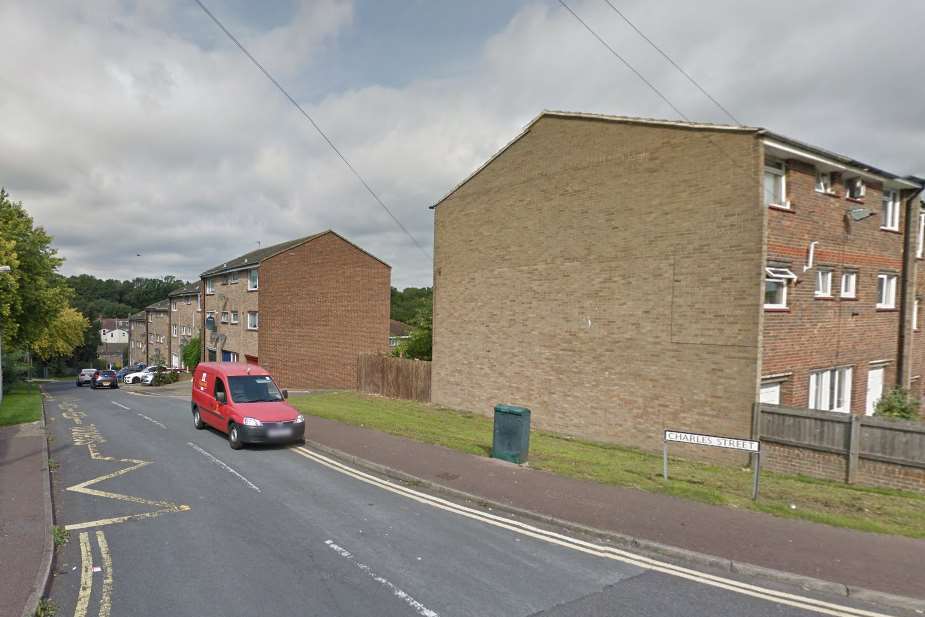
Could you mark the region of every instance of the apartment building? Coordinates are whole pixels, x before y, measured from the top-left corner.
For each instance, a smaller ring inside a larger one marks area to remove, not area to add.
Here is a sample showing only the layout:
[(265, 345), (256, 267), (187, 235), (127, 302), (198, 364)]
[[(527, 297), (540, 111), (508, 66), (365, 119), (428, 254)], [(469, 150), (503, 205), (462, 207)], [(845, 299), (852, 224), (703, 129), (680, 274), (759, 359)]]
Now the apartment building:
[(325, 232), (258, 249), (232, 259), (202, 273), (202, 329), (204, 333), (203, 360), (258, 363), (272, 372), (279, 382), (287, 387), (314, 388), (355, 388), (357, 355), (366, 352), (384, 352), (388, 350), (391, 267), (332, 231)]
[(170, 361), (169, 365), (173, 368), (189, 368), (184, 365), (182, 358), (183, 347), (200, 334), (202, 321), (201, 312), (200, 282), (195, 282), (172, 292), (167, 296), (170, 304), (169, 320), (170, 324)]
[(863, 414), (884, 388), (911, 380), (907, 341), (912, 331), (911, 232), (919, 234), (918, 197), (923, 183), (757, 128), (544, 111), (510, 143), (434, 206), (435, 212), (433, 402), (488, 414), (497, 402), (528, 405), (539, 428), (651, 449), (660, 448), (664, 428), (737, 436), (750, 435), (755, 400)]
[(145, 307), (146, 323), (146, 358), (144, 362), (149, 365), (166, 365), (170, 357), (170, 336), (169, 301), (165, 299)]
[(144, 310), (130, 316), (129, 321), (129, 338), (128, 363), (132, 365), (139, 363), (147, 363), (147, 316)]

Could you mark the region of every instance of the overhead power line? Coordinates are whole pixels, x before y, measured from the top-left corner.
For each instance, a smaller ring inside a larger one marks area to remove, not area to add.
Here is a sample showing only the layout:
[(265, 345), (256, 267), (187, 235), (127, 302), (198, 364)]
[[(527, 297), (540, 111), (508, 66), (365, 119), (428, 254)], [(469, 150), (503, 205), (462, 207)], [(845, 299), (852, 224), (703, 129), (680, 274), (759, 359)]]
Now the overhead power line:
[(615, 12), (641, 37), (661, 55), (693, 85), (728, 117), (736, 124), (741, 126), (742, 124), (734, 115), (715, 98), (665, 52), (644, 33), (622, 12), (609, 0), (603, 0)]
[(201, 0), (193, 0), (202, 10), (264, 75), (289, 101), (309, 122), (322, 138), (360, 182), (377, 203), (392, 219), (398, 226), (411, 240), (416, 247), (428, 258), (432, 258), (431, 254), (423, 247), (378, 195), (364, 178), (337, 147), (312, 117), (289, 93), (273, 76), (244, 46), (212, 12), (205, 6)]

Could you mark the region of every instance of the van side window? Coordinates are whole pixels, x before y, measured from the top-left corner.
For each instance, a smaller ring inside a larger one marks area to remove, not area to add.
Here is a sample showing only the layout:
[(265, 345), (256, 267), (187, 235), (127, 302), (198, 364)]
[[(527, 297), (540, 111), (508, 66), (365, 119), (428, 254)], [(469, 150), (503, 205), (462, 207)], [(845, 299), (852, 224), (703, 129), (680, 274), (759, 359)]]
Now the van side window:
[(225, 387), (223, 379), (217, 376), (216, 375), (215, 381), (214, 392), (214, 397), (217, 399), (218, 392), (225, 393)]

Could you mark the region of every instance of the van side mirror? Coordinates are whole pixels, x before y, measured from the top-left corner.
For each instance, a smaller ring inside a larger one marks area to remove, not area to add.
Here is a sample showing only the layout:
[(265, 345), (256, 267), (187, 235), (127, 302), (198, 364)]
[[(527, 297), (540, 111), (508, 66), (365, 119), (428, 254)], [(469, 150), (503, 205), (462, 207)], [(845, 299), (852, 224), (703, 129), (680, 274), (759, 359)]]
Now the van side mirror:
[(218, 402), (224, 404), (227, 402), (227, 397), (225, 391), (221, 391), (216, 393), (215, 397)]
[(282, 391), (282, 395), (284, 399), (288, 399), (289, 396), (288, 389), (283, 389)]

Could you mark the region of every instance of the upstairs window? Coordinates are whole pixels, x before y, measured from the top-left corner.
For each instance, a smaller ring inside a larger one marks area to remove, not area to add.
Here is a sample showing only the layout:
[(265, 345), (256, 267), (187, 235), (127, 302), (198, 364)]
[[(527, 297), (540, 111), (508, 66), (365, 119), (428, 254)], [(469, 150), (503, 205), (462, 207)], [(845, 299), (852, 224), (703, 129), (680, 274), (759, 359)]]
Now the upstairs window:
[(178, 328), (177, 324), (173, 324), (172, 327), (172, 335), (173, 337), (177, 337), (178, 335)]
[(816, 281), (816, 285), (814, 295), (817, 297), (832, 297), (832, 277), (833, 273), (831, 269), (820, 268), (817, 270)]
[(828, 194), (834, 194), (832, 186), (832, 172), (827, 172), (817, 171), (815, 190), (818, 192)]
[(846, 182), (847, 197), (851, 199), (862, 200), (864, 197), (866, 190), (865, 184), (861, 178), (856, 177), (854, 178), (849, 178)]
[(229, 313), (228, 311), (224, 311), (220, 313), (222, 314), (220, 319), (221, 323), (228, 323), (229, 321)]
[(247, 330), (257, 330), (259, 325), (259, 321), (258, 312), (252, 311), (247, 313)]
[(925, 250), (925, 211), (919, 210), (919, 219), (918, 232), (916, 256), (918, 258), (923, 258), (923, 250)]
[(850, 412), (852, 376), (852, 367), (841, 367), (817, 371), (810, 373), (809, 408), (819, 410), (845, 412)]
[(764, 173), (764, 200), (766, 206), (773, 206), (781, 208), (789, 208), (789, 204), (786, 200), (785, 166), (783, 162), (772, 160), (767, 160), (765, 164)]
[(233, 284), (238, 282), (239, 280), (239, 272), (236, 271), (234, 272), (229, 273), (229, 283)]
[(853, 271), (847, 271), (842, 274), (841, 281), (841, 292), (840, 294), (842, 298), (856, 298), (856, 292), (857, 272)]
[(887, 189), (883, 191), (882, 200), (882, 217), (881, 228), (886, 230), (899, 231), (899, 217), (900, 207), (898, 191), (891, 189)]
[(787, 268), (768, 267), (766, 271), (764, 301), (764, 309), (787, 309), (787, 288), (790, 280), (795, 280), (796, 276)]
[(231, 311), (230, 316), (230, 323), (233, 324), (238, 324), (239, 322), (239, 312), (237, 311)]
[(249, 270), (248, 275), (248, 290), (257, 290), (259, 285), (259, 275), (257, 268)]
[(895, 309), (896, 286), (897, 276), (892, 274), (885, 274), (878, 274), (878, 291), (876, 308), (881, 309)]
[(210, 295), (214, 294), (214, 280), (213, 278), (209, 278), (207, 279), (206, 280), (206, 289), (205, 294)]
[(918, 322), (919, 304), (919, 300), (917, 297), (914, 301), (912, 317), (912, 330), (918, 330)]
[(173, 311), (177, 311), (178, 309), (178, 304), (176, 300), (173, 300), (171, 303), (171, 310)]

